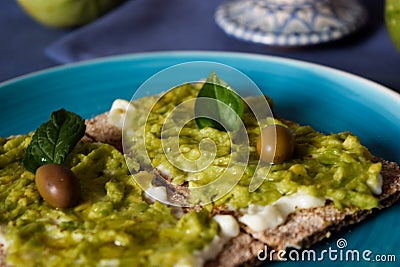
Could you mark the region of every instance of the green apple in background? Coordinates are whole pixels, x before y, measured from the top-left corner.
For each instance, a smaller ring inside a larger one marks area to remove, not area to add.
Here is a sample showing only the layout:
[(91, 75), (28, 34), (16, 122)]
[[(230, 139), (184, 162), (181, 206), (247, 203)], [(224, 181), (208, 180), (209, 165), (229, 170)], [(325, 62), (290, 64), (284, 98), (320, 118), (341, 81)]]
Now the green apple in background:
[(385, 11), (385, 18), (388, 30), (394, 43), (396, 46), (398, 51), (400, 52), (400, 0), (386, 0)]
[(90, 22), (126, 0), (17, 0), (21, 7), (36, 20), (45, 25), (53, 27), (73, 27), (82, 25)]

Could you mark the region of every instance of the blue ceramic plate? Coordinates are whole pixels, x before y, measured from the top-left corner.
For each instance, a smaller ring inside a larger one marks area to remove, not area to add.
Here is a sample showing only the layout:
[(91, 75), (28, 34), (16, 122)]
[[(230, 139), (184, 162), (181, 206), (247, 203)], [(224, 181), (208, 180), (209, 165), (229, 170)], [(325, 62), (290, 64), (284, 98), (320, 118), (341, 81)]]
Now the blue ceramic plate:
[[(108, 58), (55, 68), (25, 76), (0, 84), (0, 136), (27, 133), (37, 128), (42, 122), (47, 121), (51, 112), (63, 107), (88, 118), (108, 110), (115, 98), (130, 99), (137, 88), (148, 78), (157, 72), (169, 66), (184, 62), (204, 60), (227, 64), (240, 70), (249, 76), (264, 92), (274, 99), (276, 113), (288, 119), (311, 125), (318, 130), (325, 132), (351, 131), (377, 156), (400, 163), (400, 143), (397, 139), (400, 135), (400, 95), (371, 81), (329, 68), (313, 64), (281, 58), (247, 54), (200, 52), (170, 52), (166, 53), (150, 53)], [(352, 266), (358, 264), (377, 264), (376, 258), (394, 259), (389, 255), (395, 255), (398, 264), (400, 260), (400, 203), (353, 227), (347, 228), (313, 247), (319, 255), (324, 257), (324, 266)], [(359, 263), (350, 257), (349, 250), (357, 250), (360, 256)], [(306, 266), (323, 264), (318, 260), (314, 261), (301, 261), (297, 263)], [(344, 239), (348, 245), (341, 250), (337, 245), (338, 239)], [(293, 266), (288, 262), (274, 264), (278, 266)], [(395, 266), (395, 262), (386, 262), (383, 266)], [(331, 251), (331, 258), (323, 250)], [(158, 93), (156, 89), (148, 94)], [(362, 256), (364, 252), (367, 254), (365, 260)]]

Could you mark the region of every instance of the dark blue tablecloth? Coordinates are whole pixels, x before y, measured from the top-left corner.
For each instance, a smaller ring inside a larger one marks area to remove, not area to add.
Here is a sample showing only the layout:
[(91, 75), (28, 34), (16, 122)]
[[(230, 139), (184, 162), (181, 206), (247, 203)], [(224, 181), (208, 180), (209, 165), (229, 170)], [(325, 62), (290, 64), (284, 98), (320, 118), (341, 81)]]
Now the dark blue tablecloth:
[(383, 10), (384, 1), (368, 0), (361, 1), (368, 9), (368, 22), (360, 31), (348, 37), (335, 42), (315, 46), (296, 48), (281, 48), (249, 43), (231, 38), (223, 33), (215, 23), (213, 16), (216, 8), (223, 1), (175, 0), (131, 0), (94, 22), (81, 28), (70, 30), (59, 30), (43, 27), (26, 17), (13, 1), (1, 1), (0, 8), (0, 35), (2, 39), (0, 46), (0, 81), (17, 76), (21, 74), (55, 65), (99, 57), (119, 54), (171, 50), (206, 50), (247, 52), (287, 57), (322, 64), (353, 73), (380, 83), (400, 92), (400, 54), (396, 50), (389, 37), (384, 23)]

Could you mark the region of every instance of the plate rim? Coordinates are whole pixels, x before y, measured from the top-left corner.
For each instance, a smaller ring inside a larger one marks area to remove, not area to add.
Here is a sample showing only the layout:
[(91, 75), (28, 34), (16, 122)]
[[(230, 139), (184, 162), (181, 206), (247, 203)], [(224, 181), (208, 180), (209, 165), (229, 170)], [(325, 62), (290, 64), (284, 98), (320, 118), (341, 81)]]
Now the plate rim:
[[(319, 64), (290, 58), (275, 56), (260, 54), (236, 52), (196, 51), (170, 51), (150, 52), (127, 54), (103, 57), (76, 62), (52, 67), (25, 74), (0, 83), (0, 96), (4, 88), (23, 81), (40, 76), (50, 74), (68, 69), (77, 69), (81, 67), (93, 66), (100, 63), (115, 62), (120, 62), (144, 59), (150, 59), (156, 57), (173, 58), (198, 57), (213, 57), (221, 59), (238, 58), (245, 60), (246, 59), (274, 62), (283, 64), (286, 66), (303, 69), (311, 73), (315, 70), (320, 74), (326, 77), (330, 74), (337, 75), (346, 79), (353, 80), (358, 83), (365, 84), (372, 91), (383, 95), (387, 98), (393, 98), (395, 103), (400, 103), (400, 93), (386, 87), (378, 83), (357, 75), (341, 70)], [(345, 231), (336, 232), (348, 239), (347, 230), (354, 229), (347, 227)], [(372, 216), (364, 222), (376, 220), (380, 216)], [(340, 262), (346, 266), (353, 266), (351, 262)], [(364, 91), (353, 87), (348, 90), (360, 91)], [(374, 252), (384, 252), (384, 249)], [(390, 209), (384, 210), (387, 214)], [(332, 239), (328, 242), (333, 242), (336, 240)], [(391, 207), (392, 211), (397, 208)], [(305, 265), (314, 263), (308, 262)], [(379, 221), (387, 222), (380, 219)]]
[(110, 62), (138, 60), (142, 58), (160, 58), (158, 57), (171, 58), (200, 57), (214, 57), (224, 59), (234, 58), (266, 61), (270, 61), (301, 68), (302, 69), (307, 69), (307, 67), (328, 73), (333, 73), (348, 79), (352, 79), (365, 84), (377, 91), (383, 93), (389, 97), (396, 99), (400, 103), (400, 93), (388, 87), (369, 79), (340, 69), (313, 62), (285, 57), (272, 55), (261, 54), (242, 52), (216, 51), (190, 50), (174, 50), (172, 51), (167, 51), (145, 52), (106, 56), (69, 63), (46, 68), (28, 73), (0, 82), (0, 93), (6, 87), (28, 79), (54, 73), (65, 70), (91, 66)]

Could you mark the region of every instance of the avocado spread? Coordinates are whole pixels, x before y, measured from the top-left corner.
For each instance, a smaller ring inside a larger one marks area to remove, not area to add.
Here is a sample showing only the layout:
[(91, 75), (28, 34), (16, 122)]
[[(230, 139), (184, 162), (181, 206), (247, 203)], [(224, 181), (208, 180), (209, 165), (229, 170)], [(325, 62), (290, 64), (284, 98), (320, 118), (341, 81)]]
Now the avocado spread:
[(34, 175), (23, 168), (22, 160), (25, 150), (31, 139), (31, 134), (6, 139), (0, 137), (0, 218), (1, 230), (7, 251), (6, 263), (11, 266), (173, 266), (178, 262), (192, 262), (193, 251), (200, 251), (213, 240), (220, 231), (216, 222), (212, 220), (207, 212), (188, 212), (178, 219), (171, 212), (171, 208), (158, 202), (150, 203), (145, 201), (141, 190), (131, 178), (123, 155), (111, 145), (87, 143), (78, 144), (68, 157), (65, 164), (76, 174), (81, 185), (81, 199), (77, 207), (66, 209), (56, 209), (47, 204), (39, 195), (34, 182)]
[[(338, 208), (354, 206), (364, 209), (371, 209), (378, 206), (378, 199), (374, 194), (374, 188), (380, 188), (380, 179), (381, 163), (372, 163), (372, 157), (367, 148), (361, 145), (359, 139), (348, 132), (326, 135), (316, 131), (309, 126), (302, 126), (298, 124), (269, 117), (258, 123), (248, 106), (245, 107), (243, 119), (249, 139), (250, 153), (247, 165), (237, 164), (229, 164), (233, 157), (240, 158), (240, 155), (232, 155), (240, 152), (241, 148), (233, 150), (229, 134), (224, 131), (208, 127), (199, 130), (194, 120), (187, 122), (179, 133), (179, 153), (170, 155), (175, 161), (194, 160), (198, 159), (201, 155), (199, 148), (200, 141), (205, 138), (213, 140), (216, 147), (216, 153), (211, 165), (204, 169), (197, 172), (185, 172), (175, 166), (167, 157), (169, 140), (161, 135), (161, 130), (168, 117), (175, 107), (188, 100), (196, 97), (201, 87), (199, 84), (187, 84), (177, 87), (163, 95), (155, 103), (156, 97), (146, 97), (138, 100), (134, 105), (152, 106), (151, 112), (144, 127), (145, 147), (133, 147), (134, 152), (142, 150), (140, 154), (147, 153), (154, 167), (171, 180), (174, 184), (183, 185), (187, 184), (190, 189), (207, 184), (218, 178), (224, 172), (236, 173), (243, 170), (243, 175), (235, 187), (220, 199), (213, 201), (214, 205), (236, 209), (244, 208), (252, 204), (267, 205), (272, 203), (283, 196), (299, 193), (305, 193), (328, 200), (333, 201)], [(261, 128), (274, 123), (285, 125), (293, 131), (295, 138), (295, 148), (293, 158), (281, 164), (268, 165), (259, 161), (259, 156), (256, 150), (256, 144)], [(262, 185), (254, 192), (249, 192), (249, 185), (253, 176), (264, 179)], [(204, 200), (200, 194), (191, 196), (193, 202)], [(188, 106), (186, 112), (191, 112), (192, 107)], [(143, 135), (138, 134), (135, 138), (140, 139)], [(168, 123), (175, 123), (172, 119)], [(257, 164), (261, 164), (257, 169)]]
[[(25, 169), (22, 163), (23, 155), (33, 135), (26, 135), (0, 139), (0, 225), (7, 252), (6, 263), (14, 266), (173, 266), (177, 263), (189, 265), (195, 261), (194, 255), (208, 246), (220, 232), (217, 222), (212, 219), (208, 208), (196, 212), (190, 211), (176, 219), (171, 208), (158, 202), (149, 203), (144, 196), (144, 192), (132, 177), (126, 164), (136, 172), (150, 164), (175, 184), (193, 188), (208, 184), (224, 173), (243, 173), (242, 177), (230, 191), (209, 205), (237, 210), (247, 207), (251, 204), (268, 205), (285, 196), (304, 193), (333, 202), (339, 208), (354, 206), (363, 209), (371, 209), (378, 206), (379, 201), (375, 194), (379, 194), (381, 165), (372, 161), (372, 156), (356, 137), (348, 132), (326, 135), (316, 131), (310, 127), (268, 117), (258, 122), (248, 107), (244, 109), (243, 120), (249, 140), (249, 156), (247, 164), (231, 164), (232, 159), (240, 158), (240, 147), (233, 149), (229, 133), (209, 127), (198, 129), (195, 120), (188, 121), (179, 132), (179, 153), (171, 156), (177, 161), (196, 160), (202, 155), (198, 145), (203, 138), (212, 140), (216, 148), (215, 157), (208, 167), (196, 172), (185, 172), (171, 164), (162, 145), (162, 137), (168, 143), (168, 136), (162, 136), (161, 131), (168, 116), (180, 103), (196, 97), (200, 89), (199, 84), (185, 84), (170, 91), (159, 98), (154, 96), (138, 99), (132, 104), (137, 107), (134, 128), (129, 129), (135, 136), (125, 144), (131, 145), (124, 151), (134, 155), (126, 159), (116, 148), (106, 144), (79, 143), (68, 156), (65, 163), (77, 175), (81, 188), (81, 199), (76, 207), (65, 209), (56, 209), (47, 204), (40, 196), (35, 186), (34, 175)], [(294, 135), (295, 145), (293, 158), (282, 163), (270, 165), (260, 162), (256, 147), (261, 128), (273, 124), (280, 124), (290, 128)], [(263, 179), (261, 186), (254, 192), (249, 193), (249, 185), (253, 176)], [(190, 199), (195, 202), (203, 199), (202, 195), (191, 194)], [(143, 107), (150, 107), (151, 113), (147, 114)]]

